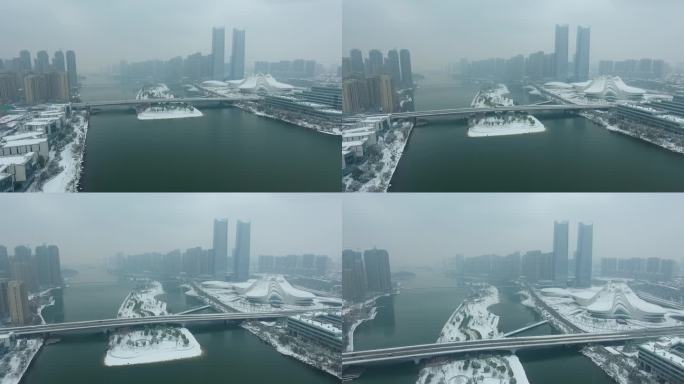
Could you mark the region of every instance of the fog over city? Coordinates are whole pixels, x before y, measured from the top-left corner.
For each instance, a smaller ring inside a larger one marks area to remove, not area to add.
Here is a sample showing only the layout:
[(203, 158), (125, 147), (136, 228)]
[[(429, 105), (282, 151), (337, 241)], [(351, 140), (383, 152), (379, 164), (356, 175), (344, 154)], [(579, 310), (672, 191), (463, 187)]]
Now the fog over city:
[(326, 65), (338, 64), (340, 59), (341, 23), (341, 0), (211, 0), (198, 3), (178, 0), (124, 1), (42, 0), (5, 0), (0, 3), (0, 14), (4, 17), (0, 27), (0, 35), (5, 37), (0, 45), (0, 58), (17, 57), (20, 50), (27, 49), (33, 54), (42, 49), (52, 52), (61, 49), (75, 50), (79, 56), (79, 65), (84, 72), (98, 70), (103, 66), (117, 64), (120, 60), (137, 61), (185, 56), (200, 51), (207, 54), (211, 49), (211, 27), (224, 25), (227, 35), (226, 41), (228, 50), (232, 28), (245, 29), (248, 43), (245, 59), (249, 66), (255, 60), (273, 61), (300, 58), (314, 59)]
[(537, 0), (508, 1), (504, 0), (460, 1), (428, 0), (424, 1), (402, 0), (345, 0), (343, 6), (343, 52), (358, 48), (365, 51), (372, 49), (408, 48), (412, 53), (414, 68), (419, 70), (440, 68), (461, 58), (480, 59), (495, 57), (511, 57), (518, 54), (527, 54), (538, 51), (553, 52), (555, 24), (570, 24), (570, 51), (574, 52), (577, 25), (591, 26), (591, 64), (603, 59), (613, 60), (646, 57), (660, 58), (674, 63), (684, 61), (684, 54), (678, 46), (680, 37), (684, 35), (684, 26), (680, 19), (684, 9), (684, 2), (676, 0), (663, 0), (656, 3), (637, 0), (561, 0), (557, 1)]
[(43, 243), (59, 245), (63, 263), (98, 263), (102, 258), (120, 252), (128, 253), (161, 252), (194, 247), (212, 248), (212, 227), (214, 218), (229, 218), (229, 249), (235, 246), (235, 226), (237, 220), (251, 221), (251, 254), (254, 259), (259, 255), (277, 255), (310, 253), (327, 255), (334, 259), (338, 258), (341, 251), (341, 200), (333, 196), (301, 194), (293, 195), (249, 194), (194, 194), (150, 194), (42, 195), (6, 196), (0, 203), (4, 219), (0, 226), (0, 244), (6, 246), (11, 255), (16, 245), (29, 245), (33, 248)]
[(388, 249), (393, 266), (434, 265), (443, 259), (458, 254), (469, 256), (492, 254), (506, 255), (518, 251), (540, 250), (548, 252), (552, 250), (554, 220), (568, 220), (570, 231), (569, 246), (571, 255), (576, 250), (577, 222), (593, 223), (594, 260), (595, 264), (603, 257), (652, 257), (671, 258), (681, 262), (684, 243), (681, 230), (684, 226), (684, 196), (668, 194), (430, 194), (408, 194), (404, 195), (360, 196), (349, 196), (345, 198), (344, 210), (343, 247), (362, 250), (375, 247)]

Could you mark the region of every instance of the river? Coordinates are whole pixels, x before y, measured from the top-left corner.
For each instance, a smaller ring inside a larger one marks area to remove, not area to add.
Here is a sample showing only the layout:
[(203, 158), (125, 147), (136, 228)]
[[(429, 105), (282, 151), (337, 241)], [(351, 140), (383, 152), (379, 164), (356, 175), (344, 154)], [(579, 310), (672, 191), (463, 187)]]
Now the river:
[[(203, 117), (184, 119), (139, 121), (133, 111), (103, 111), (91, 115), (83, 173), (80, 182), (79, 190), (89, 192), (334, 192), (340, 191), (340, 138), (272, 119), (257, 116), (234, 107), (224, 108), (202, 108)], [(81, 92), (82, 101), (98, 101), (134, 98), (140, 85), (120, 85), (112, 78), (101, 76), (91, 76), (84, 82)], [(185, 89), (170, 84), (173, 93), (182, 97)]]
[[(537, 134), (476, 138), (467, 137), (467, 125), (464, 121), (434, 122), (415, 128), (391, 182), (390, 192), (521, 192), (535, 191), (539, 192), (668, 191), (684, 191), (684, 156), (631, 137), (610, 131), (579, 116), (539, 116), (540, 121), (548, 128), (546, 132)], [(442, 82), (421, 84), (415, 91), (415, 110), (425, 110), (468, 107), (478, 89), (476, 85)], [(527, 104), (530, 97), (520, 88), (509, 87), (517, 104)]]
[[(188, 327), (202, 347), (203, 355), (197, 358), (153, 364), (119, 367), (105, 367), (103, 361), (107, 346), (108, 338), (105, 334), (63, 337), (59, 343), (43, 346), (21, 384), (82, 384), (101, 383), (106, 384), (145, 384), (156, 383), (175, 384), (198, 383), (220, 383), (228, 381), (238, 383), (288, 383), (315, 384), (338, 383), (337, 379), (295, 360), (282, 355), (250, 333), (237, 326), (208, 325)], [(88, 320), (114, 317), (120, 305), (134, 284), (109, 278), (106, 282), (89, 283), (76, 281), (56, 295), (56, 305), (46, 308), (44, 315), (48, 322)], [(164, 283), (165, 299), (171, 314), (201, 305), (196, 299), (186, 296), (176, 283)]]
[[(399, 295), (379, 299), (376, 319), (361, 324), (355, 332), (354, 347), (358, 350), (415, 344), (434, 343), (439, 336), (442, 328), (449, 317), (469, 292), (469, 288), (457, 285), (457, 281), (445, 278), (432, 271), (420, 271), (415, 278), (405, 283)], [(531, 384), (572, 384), (576, 383), (599, 384), (611, 384), (615, 382), (575, 348), (559, 348), (547, 350), (517, 353), (520, 359)], [(538, 315), (531, 309), (522, 305), (516, 287), (506, 285), (499, 287), (500, 303), (490, 307), (490, 311), (500, 316), (499, 330), (505, 332), (521, 328), (529, 324), (539, 321)], [(415, 384), (421, 365), (407, 364), (373, 367), (364, 372), (355, 383), (364, 384)], [(544, 325), (522, 333), (520, 335), (541, 335), (556, 332), (548, 325)]]

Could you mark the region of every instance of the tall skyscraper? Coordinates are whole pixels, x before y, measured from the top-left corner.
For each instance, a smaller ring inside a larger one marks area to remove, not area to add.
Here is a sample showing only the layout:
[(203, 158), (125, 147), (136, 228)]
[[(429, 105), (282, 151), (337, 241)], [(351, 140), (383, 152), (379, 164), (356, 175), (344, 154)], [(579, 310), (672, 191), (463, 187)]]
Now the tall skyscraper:
[(390, 113), (395, 111), (395, 104), (396, 106), (395, 97), (394, 86), (392, 78), (388, 75), (381, 75), (379, 82), (380, 89), (379, 93), (380, 101), (380, 105), (383, 113)]
[(250, 239), (251, 223), (247, 222), (237, 221), (236, 232), (236, 242), (234, 260), (234, 268), (233, 272), (235, 281), (246, 281), (249, 277), (250, 255)]
[(66, 67), (65, 56), (63, 52), (64, 51), (59, 50), (54, 53), (53, 60), (53, 69), (57, 71), (64, 72), (66, 72)]
[(391, 292), (392, 287), (391, 278), (389, 255), (386, 250), (378, 249), (374, 249), (370, 250), (366, 250), (363, 255), (367, 282), (367, 290), (374, 292)]
[(76, 56), (74, 50), (68, 50), (66, 53), (66, 65), (68, 76), (68, 82), (70, 87), (73, 88), (78, 85), (78, 78), (76, 62)]
[(231, 53), (230, 71), (232, 80), (239, 80), (245, 78), (245, 30), (233, 29)]
[(342, 288), (343, 299), (350, 302), (359, 302), (365, 300), (367, 289), (367, 282), (362, 254), (351, 250), (344, 250), (342, 254)]
[(30, 72), (32, 69), (31, 53), (27, 50), (22, 50), (21, 52), (20, 50), (19, 61), (20, 66), (19, 70), (23, 72)]
[(556, 79), (563, 81), (567, 80), (568, 72), (569, 50), (569, 26), (565, 24), (563, 25), (556, 25), (555, 30), (554, 68), (554, 72)]
[(350, 51), (351, 69), (352, 73), (356, 75), (360, 75), (364, 74), (364, 65), (363, 58), (361, 50), (357, 49), (353, 49)]
[(225, 28), (212, 28), (212, 80), (224, 80), (225, 50)]
[(8, 283), (8, 299), (10, 310), (10, 314), (11, 320), (14, 325), (23, 325), (28, 323), (31, 317), (28, 302), (28, 294), (24, 282), (13, 280)]
[(49, 265), (49, 269), (50, 281), (52, 286), (58, 286), (62, 284), (61, 265), (59, 253), (59, 248), (55, 245), (49, 245), (47, 251), (48, 251)]
[(369, 51), (368, 67), (367, 70), (369, 75), (379, 75), (383, 73), (383, 54), (378, 50), (374, 49)]
[(590, 33), (591, 31), (589, 27), (584, 27), (578, 26), (577, 33), (575, 63), (575, 79), (578, 81), (586, 81), (589, 77), (590, 53)]
[(554, 222), (553, 254), (553, 279), (556, 285), (563, 287), (567, 285), (568, 265), (568, 240), (569, 226), (567, 221), (563, 221), (561, 222)]
[(392, 80), (394, 85), (400, 84), (401, 80), (401, 75), (399, 55), (397, 50), (393, 49), (388, 52), (386, 63), (386, 69)]
[(49, 72), (50, 65), (49, 64), (49, 57), (47, 52), (43, 50), (42, 50), (37, 53), (36, 57), (35, 66), (35, 72), (42, 74)]
[(402, 85), (408, 87), (413, 87), (412, 73), (412, 69), (410, 53), (409, 49), (401, 49), (400, 52), (400, 61), (401, 71)]
[(0, 280), (0, 318), (4, 319), (10, 315), (9, 298), (8, 285), (8, 281), (4, 280)]
[(579, 223), (578, 227), (576, 259), (575, 263), (576, 273), (576, 286), (584, 288), (591, 286), (592, 276), (593, 229), (593, 224), (587, 224)]
[(228, 221), (225, 217), (221, 219), (215, 219), (213, 227), (213, 240), (212, 245), (214, 257), (214, 274), (221, 279), (225, 278), (227, 272), (228, 254)]

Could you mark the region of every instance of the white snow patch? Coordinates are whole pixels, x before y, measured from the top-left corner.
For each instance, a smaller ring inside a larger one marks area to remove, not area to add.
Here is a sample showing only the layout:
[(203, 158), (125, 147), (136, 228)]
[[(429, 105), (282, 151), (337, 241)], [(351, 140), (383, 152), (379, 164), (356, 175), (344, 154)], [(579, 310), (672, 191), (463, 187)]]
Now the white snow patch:
[(491, 116), (476, 120), (473, 125), (469, 127), (467, 135), (470, 137), (480, 137), (499, 136), (514, 135), (538, 133), (546, 131), (545, 126), (536, 118), (529, 115), (522, 117), (507, 117)]

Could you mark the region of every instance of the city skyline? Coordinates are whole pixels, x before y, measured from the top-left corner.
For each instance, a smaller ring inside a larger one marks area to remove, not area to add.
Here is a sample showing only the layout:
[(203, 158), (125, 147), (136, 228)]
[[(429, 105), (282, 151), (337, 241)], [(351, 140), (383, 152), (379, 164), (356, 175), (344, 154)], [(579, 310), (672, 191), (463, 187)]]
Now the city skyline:
[(578, 223), (593, 224), (592, 266), (596, 267), (602, 258), (658, 257), (683, 262), (680, 250), (684, 244), (676, 229), (684, 225), (683, 209), (678, 208), (684, 201), (682, 196), (662, 194), (639, 194), (633, 195), (607, 194), (595, 195), (581, 194), (474, 194), (456, 195), (438, 194), (433, 196), (413, 195), (356, 198), (352, 196), (345, 198), (343, 248), (352, 250), (367, 249), (375, 247), (388, 249), (394, 266), (435, 266), (445, 259), (461, 253), (467, 257), (488, 254), (507, 255), (516, 252), (532, 251), (553, 252), (554, 221), (569, 221), (568, 256), (572, 258), (577, 249)]
[[(0, 229), (4, 235), (3, 244), (11, 255), (15, 246), (28, 245), (33, 248), (44, 243), (57, 244), (60, 249), (62, 264), (98, 264), (105, 258), (119, 253), (134, 254), (149, 252), (167, 252), (177, 249), (184, 250), (198, 246), (211, 250), (213, 239), (213, 221), (218, 217), (228, 217), (228, 257), (235, 246), (236, 221), (251, 221), (251, 259), (263, 254), (291, 254), (312, 253), (333, 256), (341, 254), (341, 201), (333, 196), (315, 195), (232, 194), (228, 196), (216, 194), (142, 195), (118, 195), (84, 196), (77, 199), (64, 195), (37, 195), (24, 198), (20, 196), (9, 196), (0, 203), (0, 208), (7, 217), (12, 218), (13, 225), (1, 224)], [(98, 239), (92, 243), (83, 240), (87, 238)]]
[[(647, 57), (662, 59), (675, 63), (684, 61), (684, 56), (675, 47), (676, 37), (684, 34), (684, 28), (677, 21), (677, 16), (684, 8), (684, 4), (673, 1), (660, 2), (658, 8), (636, 1), (614, 1), (592, 2), (586, 0), (549, 2), (534, 0), (513, 3), (497, 0), (460, 2), (456, 3), (433, 0), (427, 2), (375, 0), (371, 1), (345, 0), (343, 7), (343, 53), (355, 48), (366, 51), (377, 48), (388, 49), (401, 46), (411, 49), (414, 56), (414, 69), (418, 71), (440, 69), (463, 58), (474, 60), (530, 54), (537, 51), (554, 52), (554, 29), (557, 24), (569, 24), (569, 61), (573, 61), (576, 45), (577, 26), (591, 27), (591, 67), (595, 66), (600, 60), (616, 60)], [(575, 72), (575, 66), (568, 68), (571, 73)], [(376, 22), (381, 16), (384, 22)], [(637, 30), (632, 25), (640, 25)]]
[[(176, 56), (185, 56), (196, 52), (211, 53), (210, 31), (212, 27), (225, 27), (228, 34), (234, 28), (247, 31), (249, 48), (244, 52), (248, 69), (256, 61), (272, 61), (302, 57), (312, 58), (326, 65), (339, 64), (341, 33), (341, 0), (301, 0), (213, 1), (200, 8), (186, 2), (174, 1), (168, 2), (154, 1), (143, 4), (127, 1), (107, 5), (106, 9), (98, 2), (83, 3), (64, 0), (46, 3), (36, 0), (26, 2), (11, 0), (0, 5), (0, 12), (7, 17), (0, 29), (0, 34), (13, 37), (0, 47), (0, 59), (17, 57), (22, 49), (29, 50), (34, 58), (38, 51), (54, 52), (60, 50), (72, 49), (79, 54), (79, 71), (93, 72), (122, 61), (167, 60)], [(40, 24), (26, 24), (21, 20), (40, 19)], [(230, 35), (226, 42), (226, 52), (231, 53)], [(308, 19), (309, 11), (322, 16)], [(279, 34), (280, 30), (288, 30), (287, 35)], [(157, 12), (162, 6), (164, 13)]]

